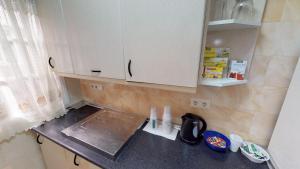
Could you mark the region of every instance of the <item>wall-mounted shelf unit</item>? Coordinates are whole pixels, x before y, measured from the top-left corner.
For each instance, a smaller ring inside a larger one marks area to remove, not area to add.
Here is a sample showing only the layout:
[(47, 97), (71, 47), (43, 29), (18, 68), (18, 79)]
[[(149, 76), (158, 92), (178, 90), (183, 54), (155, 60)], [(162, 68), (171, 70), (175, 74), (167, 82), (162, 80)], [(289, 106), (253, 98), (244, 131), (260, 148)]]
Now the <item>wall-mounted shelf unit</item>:
[[(220, 0), (211, 0), (207, 12), (207, 32), (206, 36), (205, 47), (208, 47), (206, 51), (208, 54), (204, 56), (205, 51), (201, 57), (201, 64), (198, 84), (208, 86), (221, 87), (239, 85), (248, 83), (248, 79), (257, 39), (258, 36), (264, 9), (265, 8), (266, 0), (253, 0), (253, 4), (254, 12), (252, 17), (245, 17), (245, 19), (231, 19), (231, 14), (235, 7), (237, 1), (221, 1), (226, 4), (220, 5)], [(237, 80), (233, 78), (228, 78), (230, 73), (238, 73), (236, 67), (231, 70), (231, 60), (240, 61), (244, 61), (247, 65), (245, 71), (241, 71), (240, 76), (241, 74), (243, 80)], [(219, 51), (225, 49), (230, 54), (226, 55), (223, 55), (219, 53), (214, 55), (212, 51)], [(222, 16), (220, 18), (220, 10), (222, 12)], [(209, 50), (214, 48), (214, 50)], [(208, 78), (213, 77), (215, 78)]]
[(208, 24), (208, 31), (219, 31), (228, 30), (241, 29), (245, 29), (256, 28), (261, 26), (261, 24), (260, 22), (252, 21), (244, 21), (233, 19), (225, 19), (227, 20), (210, 21)]
[(237, 85), (246, 84), (247, 82), (247, 80), (238, 80), (231, 78), (224, 78), (222, 79), (202, 79), (200, 82), (201, 85), (209, 86), (220, 87), (230, 86)]

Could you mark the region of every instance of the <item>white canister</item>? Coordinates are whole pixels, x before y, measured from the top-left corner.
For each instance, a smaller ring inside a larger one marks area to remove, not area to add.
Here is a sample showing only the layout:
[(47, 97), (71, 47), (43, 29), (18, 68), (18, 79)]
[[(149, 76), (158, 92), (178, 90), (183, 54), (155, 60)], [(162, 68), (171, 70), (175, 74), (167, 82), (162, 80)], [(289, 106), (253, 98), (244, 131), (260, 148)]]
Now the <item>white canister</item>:
[(163, 118), (161, 119), (163, 120), (162, 123), (162, 129), (164, 133), (169, 134), (171, 133), (173, 129), (172, 120), (171, 107), (169, 106), (164, 106)]
[(242, 145), (243, 141), (243, 139), (238, 135), (234, 134), (230, 134), (230, 143), (231, 141), (230, 150), (233, 152), (237, 152), (241, 145)]

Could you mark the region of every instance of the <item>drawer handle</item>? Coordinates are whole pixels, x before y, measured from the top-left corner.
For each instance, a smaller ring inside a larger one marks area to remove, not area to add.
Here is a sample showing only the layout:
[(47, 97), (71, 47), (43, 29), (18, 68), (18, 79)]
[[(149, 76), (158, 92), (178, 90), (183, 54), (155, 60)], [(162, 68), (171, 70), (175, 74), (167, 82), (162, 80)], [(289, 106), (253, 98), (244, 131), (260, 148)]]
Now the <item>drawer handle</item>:
[(128, 63), (128, 72), (130, 76), (131, 77), (132, 77), (131, 68), (131, 58)]
[(101, 73), (103, 71), (99, 70), (91, 70), (91, 72), (96, 73)]
[(79, 166), (79, 163), (76, 162), (77, 156), (77, 154), (75, 154), (73, 162), (75, 166)]
[(36, 140), (38, 144), (41, 144), (39, 145), (44, 144), (39, 140), (40, 136), (40, 135), (38, 135)]
[(53, 69), (54, 69), (54, 65), (52, 65), (52, 59), (54, 58), (50, 57), (49, 56), (48, 62), (49, 66)]

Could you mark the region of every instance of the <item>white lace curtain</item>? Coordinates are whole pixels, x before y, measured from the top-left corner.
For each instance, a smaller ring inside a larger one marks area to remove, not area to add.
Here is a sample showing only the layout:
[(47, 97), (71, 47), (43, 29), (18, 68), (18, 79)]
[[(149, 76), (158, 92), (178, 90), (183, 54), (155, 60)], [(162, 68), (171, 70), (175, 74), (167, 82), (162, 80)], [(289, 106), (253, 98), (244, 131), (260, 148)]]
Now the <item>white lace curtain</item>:
[(34, 0), (0, 0), (0, 141), (9, 138), (17, 133), (25, 130), (40, 124), (44, 121), (62, 115), (65, 111), (62, 99), (61, 87), (59, 81), (52, 71), (49, 69), (47, 61), (48, 57), (43, 38), (41, 27), (37, 16), (35, 2)]

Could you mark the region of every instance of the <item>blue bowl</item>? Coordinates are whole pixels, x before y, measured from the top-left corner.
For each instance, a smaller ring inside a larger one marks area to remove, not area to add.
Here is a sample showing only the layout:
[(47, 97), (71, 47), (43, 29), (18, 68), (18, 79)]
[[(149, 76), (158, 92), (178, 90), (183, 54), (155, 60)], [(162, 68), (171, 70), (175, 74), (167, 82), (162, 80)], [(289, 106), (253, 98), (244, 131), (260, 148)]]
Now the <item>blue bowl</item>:
[[(226, 151), (230, 146), (231, 144), (229, 139), (224, 135), (223, 134), (216, 131), (205, 131), (203, 134), (204, 139), (206, 144), (207, 144), (210, 149), (220, 152), (226, 152)], [(222, 139), (226, 142), (226, 147), (224, 148), (219, 147), (212, 144), (207, 141), (207, 139), (210, 137), (218, 137)]]

